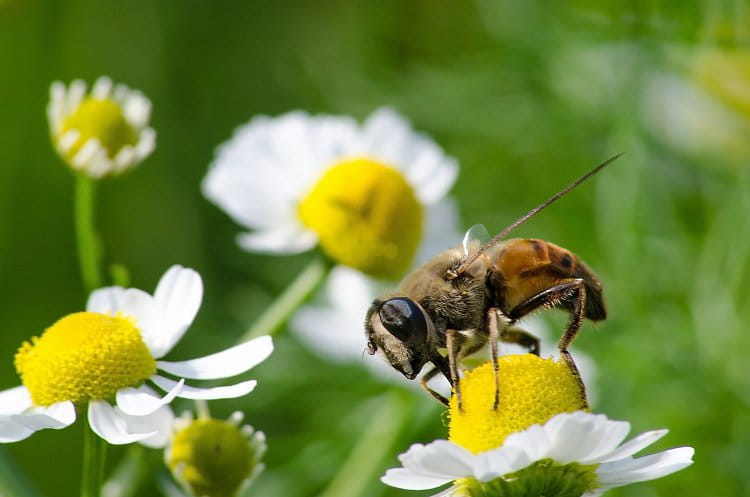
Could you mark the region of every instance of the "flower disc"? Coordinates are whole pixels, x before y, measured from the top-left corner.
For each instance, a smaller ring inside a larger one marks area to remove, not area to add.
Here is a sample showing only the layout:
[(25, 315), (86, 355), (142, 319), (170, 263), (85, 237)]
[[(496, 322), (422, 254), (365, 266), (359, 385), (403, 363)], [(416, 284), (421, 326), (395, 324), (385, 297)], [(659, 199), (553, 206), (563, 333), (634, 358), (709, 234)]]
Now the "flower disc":
[(64, 317), (47, 329), (42, 335), (22, 344), (15, 357), (15, 365), (24, 385), (28, 388), (34, 404), (44, 406), (67, 400), (77, 403), (94, 399), (109, 399), (121, 388), (138, 385), (156, 372), (155, 361), (132, 320), (122, 317), (113, 317), (93, 312), (79, 312)]

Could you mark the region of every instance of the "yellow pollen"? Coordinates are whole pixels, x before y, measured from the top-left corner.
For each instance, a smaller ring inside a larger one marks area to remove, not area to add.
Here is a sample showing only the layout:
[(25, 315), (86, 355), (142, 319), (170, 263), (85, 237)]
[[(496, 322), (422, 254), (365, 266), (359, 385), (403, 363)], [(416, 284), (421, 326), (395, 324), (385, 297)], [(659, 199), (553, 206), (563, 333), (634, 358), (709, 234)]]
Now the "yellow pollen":
[(138, 385), (156, 372), (155, 361), (144, 342), (133, 320), (122, 317), (114, 317), (92, 312), (81, 312), (69, 315), (59, 320), (45, 331), (41, 337), (35, 337), (21, 345), (15, 357), (16, 370), (30, 393), (34, 404), (45, 406), (61, 401), (68, 400), (79, 403), (94, 399), (110, 399), (120, 388)]
[(377, 277), (395, 278), (402, 275), (411, 263), (422, 236), (422, 207), (411, 186), (400, 172), (393, 168), (370, 159), (358, 158), (338, 163), (328, 170), (299, 205), (299, 213), (302, 223), (317, 233), (322, 249), (332, 258), (338, 262)]
[(474, 453), (480, 453), (500, 446), (507, 435), (525, 429), (534, 424), (541, 424), (560, 413), (586, 409), (585, 395), (576, 377), (566, 364), (552, 359), (543, 359), (531, 354), (504, 356), (498, 359), (500, 396), (498, 410), (493, 410), (495, 384), (492, 363), (488, 362), (467, 373), (460, 381), (463, 412), (459, 411), (456, 396), (451, 397), (450, 410), (449, 439)]
[(253, 468), (253, 456), (248, 439), (237, 426), (229, 422), (215, 419), (198, 419), (174, 435), (170, 449), (167, 455), (167, 464), (179, 479), (189, 487), (194, 495), (213, 497), (234, 497), (243, 481), (249, 477)]
[(55, 139), (59, 139), (70, 130), (75, 130), (79, 131), (79, 137), (71, 148), (65, 153), (66, 159), (71, 160), (88, 140), (92, 138), (98, 139), (99, 143), (105, 148), (110, 159), (114, 158), (125, 145), (133, 145), (138, 141), (136, 132), (126, 119), (119, 104), (110, 99), (98, 99), (91, 97), (86, 97), (74, 112), (65, 118)]

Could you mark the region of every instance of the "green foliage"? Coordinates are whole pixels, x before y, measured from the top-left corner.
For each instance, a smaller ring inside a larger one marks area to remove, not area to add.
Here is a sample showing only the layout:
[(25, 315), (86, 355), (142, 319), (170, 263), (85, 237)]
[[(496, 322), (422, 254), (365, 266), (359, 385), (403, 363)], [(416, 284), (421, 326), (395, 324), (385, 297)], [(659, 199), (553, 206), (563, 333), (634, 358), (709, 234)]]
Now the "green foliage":
[[(652, 450), (687, 444), (696, 447), (695, 466), (664, 479), (611, 491), (608, 496), (749, 496), (750, 377), (747, 373), (750, 271), (750, 164), (746, 157), (694, 152), (692, 140), (679, 147), (656, 131), (649, 110), (658, 103), (648, 99), (652, 78), (668, 73), (690, 85), (689, 53), (703, 47), (748, 47), (748, 5), (740, 2), (542, 2), (417, 0), (284, 2), (196, 1), (0, 0), (0, 134), (0, 330), (0, 389), (18, 384), (11, 361), (18, 346), (65, 314), (83, 309), (86, 297), (78, 274), (72, 218), (73, 179), (51, 148), (44, 111), (51, 80), (94, 79), (104, 73), (143, 91), (154, 103), (152, 124), (158, 134), (156, 151), (136, 171), (100, 185), (97, 220), (108, 259), (126, 266), (133, 286), (152, 290), (159, 276), (174, 262), (200, 270), (207, 294), (197, 320), (170, 359), (179, 360), (213, 352), (232, 344), (307, 263), (309, 256), (275, 257), (245, 254), (233, 242), (239, 228), (201, 195), (199, 185), (217, 145), (252, 116), (298, 109), (364, 116), (379, 105), (393, 105), (459, 159), (462, 169), (455, 190), (465, 228), (481, 222), (494, 232), (592, 166), (619, 151), (626, 154), (592, 181), (518, 229), (517, 236), (540, 236), (573, 250), (602, 276), (611, 317), (597, 326), (587, 324), (575, 346), (598, 359), (598, 400), (593, 410), (632, 422), (634, 433), (667, 426), (671, 433)], [(268, 439), (267, 469), (253, 485), (253, 495), (300, 497), (319, 495), (337, 474), (368, 427), (382, 393), (397, 387), (374, 378), (358, 363), (337, 366), (317, 358), (288, 335), (280, 335), (274, 356), (253, 371), (260, 388), (247, 398), (216, 404), (216, 418), (238, 408)], [(67, 430), (38, 432), (28, 440), (0, 448), (0, 456), (23, 470), (45, 496), (77, 496), (81, 455), (81, 422)], [(446, 436), (439, 408), (426, 394), (407, 392), (414, 400), (376, 474), (382, 474), (410, 444)], [(362, 496), (407, 496), (368, 475)], [(713, 133), (723, 133), (722, 121), (699, 115)], [(127, 454), (125, 448), (109, 448), (108, 467)], [(159, 469), (161, 454), (148, 453), (150, 467)], [(666, 130), (678, 133), (685, 122), (678, 118)], [(156, 494), (151, 482), (141, 495)]]

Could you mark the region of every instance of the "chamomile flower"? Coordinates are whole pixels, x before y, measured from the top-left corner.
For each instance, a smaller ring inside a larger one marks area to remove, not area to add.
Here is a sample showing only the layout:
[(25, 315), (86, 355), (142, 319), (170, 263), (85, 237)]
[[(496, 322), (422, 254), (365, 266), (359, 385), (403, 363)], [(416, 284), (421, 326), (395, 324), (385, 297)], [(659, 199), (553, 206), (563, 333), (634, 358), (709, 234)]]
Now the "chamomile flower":
[(198, 497), (233, 497), (240, 494), (263, 471), (264, 466), (261, 460), (267, 449), (264, 433), (256, 430), (248, 425), (240, 426), (244, 415), (240, 412), (236, 412), (226, 421), (204, 416), (196, 419), (188, 412), (175, 421), (174, 432), (165, 451), (165, 461), (175, 478), (189, 494)]
[[(204, 388), (186, 385), (185, 379), (210, 380), (231, 377), (246, 371), (267, 358), (273, 349), (270, 337), (262, 337), (201, 358), (176, 362), (160, 360), (176, 345), (194, 319), (202, 300), (203, 286), (198, 272), (174, 265), (162, 277), (153, 296), (141, 290), (110, 287), (97, 290), (90, 295), (86, 311), (67, 315), (48, 328), (42, 335), (24, 343), (16, 353), (15, 364), (23, 385), (0, 392), (0, 442), (19, 441), (44, 428), (62, 429), (75, 421), (77, 409), (85, 409), (92, 430), (111, 444), (124, 444), (138, 441), (148, 446), (163, 447), (170, 432), (173, 416), (168, 404), (176, 397), (191, 399), (214, 399), (238, 397), (249, 393), (257, 385), (255, 380), (244, 381), (233, 385)], [(179, 378), (172, 379), (159, 372)]]
[(667, 430), (649, 431), (623, 443), (630, 429), (629, 422), (608, 420), (606, 416), (582, 411), (584, 396), (580, 384), (564, 363), (529, 355), (502, 357), (500, 363), (500, 405), (496, 411), (492, 409), (495, 382), (492, 366), (488, 363), (467, 374), (461, 381), (463, 402), (460, 410), (454, 397), (451, 401), (449, 440), (438, 440), (425, 445), (416, 444), (399, 457), (403, 467), (389, 470), (381, 480), (388, 485), (409, 490), (431, 489), (452, 483), (450, 487), (435, 495), (463, 497), (527, 497), (545, 495), (560, 497), (595, 497), (611, 488), (662, 477), (690, 466), (694, 450), (689, 447), (681, 447), (638, 458), (632, 456), (665, 435)]
[(456, 161), (448, 156), (429, 138), (413, 131), (409, 123), (391, 109), (379, 109), (360, 124), (348, 117), (291, 112), (275, 118), (262, 116), (237, 129), (232, 139), (218, 148), (216, 157), (203, 183), (203, 193), (240, 224), (254, 231), (239, 235), (238, 244), (246, 250), (276, 253), (296, 253), (318, 246), (334, 261), (377, 277), (398, 277), (411, 265), (422, 238), (429, 212), (446, 194), (455, 181), (458, 169)]
[(155, 146), (155, 131), (148, 126), (151, 107), (150, 101), (141, 93), (122, 84), (114, 85), (108, 77), (99, 77), (87, 95), (86, 83), (77, 79), (67, 87), (61, 82), (53, 83), (50, 90), (50, 100), (47, 111), (52, 139), (56, 151), (72, 169), (95, 179), (119, 174), (136, 166), (152, 152)]

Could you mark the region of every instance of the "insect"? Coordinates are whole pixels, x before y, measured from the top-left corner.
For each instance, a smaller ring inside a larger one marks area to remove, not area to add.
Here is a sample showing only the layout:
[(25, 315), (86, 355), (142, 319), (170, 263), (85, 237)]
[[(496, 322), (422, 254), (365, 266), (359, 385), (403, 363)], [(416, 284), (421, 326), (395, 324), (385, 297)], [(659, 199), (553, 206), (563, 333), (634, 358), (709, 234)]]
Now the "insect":
[[(503, 239), (515, 228), (619, 157), (618, 155), (602, 163), (515, 221), (483, 245), (472, 241), (471, 229), (465, 239), (463, 248), (457, 247), (438, 254), (406, 277), (395, 291), (372, 302), (365, 319), (366, 350), (371, 356), (379, 351), (392, 366), (410, 380), (415, 378), (428, 362), (433, 366), (421, 378), (421, 386), (436, 399), (447, 406), (449, 400), (428, 386), (428, 381), (438, 374), (444, 375), (452, 386), (461, 407), (458, 370), (461, 360), (480, 350), (489, 342), (497, 386), (498, 382), (498, 341), (522, 345), (535, 354), (539, 354), (539, 338), (514, 325), (519, 319), (537, 310), (548, 308), (562, 308), (570, 314), (567, 325), (558, 343), (560, 354), (580, 381), (577, 368), (568, 350), (585, 318), (595, 321), (607, 318), (600, 280), (575, 254), (550, 242), (538, 239)], [(495, 388), (494, 408), (499, 404), (499, 389)], [(447, 349), (447, 357), (438, 352), (443, 348)]]

